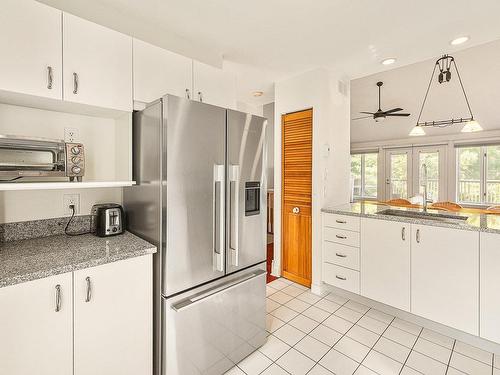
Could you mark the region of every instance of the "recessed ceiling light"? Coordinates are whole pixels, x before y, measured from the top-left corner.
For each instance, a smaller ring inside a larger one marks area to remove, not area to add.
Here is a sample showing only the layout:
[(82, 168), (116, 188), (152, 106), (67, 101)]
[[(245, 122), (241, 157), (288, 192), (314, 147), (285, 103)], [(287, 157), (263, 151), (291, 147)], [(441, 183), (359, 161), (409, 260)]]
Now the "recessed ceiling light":
[(263, 96), (264, 92), (263, 94), (263, 91), (255, 91), (251, 94), (255, 97), (258, 97)]
[(383, 60), (380, 62), (384, 65), (390, 65), (396, 62), (396, 58), (387, 58)]
[(463, 36), (454, 39), (449, 43), (452, 45), (459, 45), (464, 43), (468, 41), (469, 39), (469, 37), (467, 36)]

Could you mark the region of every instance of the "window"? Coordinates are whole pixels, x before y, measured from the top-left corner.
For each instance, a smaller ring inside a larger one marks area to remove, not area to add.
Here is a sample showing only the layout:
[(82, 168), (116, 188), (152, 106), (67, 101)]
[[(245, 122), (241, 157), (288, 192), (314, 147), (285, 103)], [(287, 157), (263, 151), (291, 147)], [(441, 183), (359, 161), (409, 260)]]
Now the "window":
[(485, 204), (500, 203), (500, 145), (493, 145), (490, 146), (459, 147), (457, 151), (457, 198), (459, 202), (475, 204)]
[(354, 181), (354, 198), (377, 198), (377, 177), (378, 157), (378, 153), (363, 153), (361, 154), (355, 154), (351, 155), (351, 174)]

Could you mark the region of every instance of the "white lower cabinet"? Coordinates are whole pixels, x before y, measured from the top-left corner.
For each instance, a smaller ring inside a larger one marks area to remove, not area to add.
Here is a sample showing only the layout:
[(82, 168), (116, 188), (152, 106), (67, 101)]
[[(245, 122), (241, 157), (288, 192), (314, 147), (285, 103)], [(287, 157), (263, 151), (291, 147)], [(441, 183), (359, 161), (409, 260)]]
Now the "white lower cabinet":
[(500, 234), (486, 233), (481, 233), (480, 242), (480, 301), (480, 336), (484, 338), (495, 342), (500, 343)]
[(412, 224), (411, 265), (411, 312), (415, 314), (475, 335), (479, 335), (479, 232), (431, 226), (417, 225)]
[(152, 373), (152, 305), (152, 257), (148, 255), (74, 272), (74, 375), (132, 375)]
[(410, 312), (410, 224), (392, 221), (362, 218), (361, 223), (361, 295), (366, 297)]
[(0, 374), (17, 375), (35, 374), (40, 375), (67, 375), (72, 373), (73, 362), (72, 303), (72, 273), (68, 273), (11, 286), (0, 288)]
[(152, 347), (153, 343), (152, 312), (152, 255), (146, 255), (95, 267), (6, 287), (0, 289), (0, 374), (17, 375), (35, 374), (40, 375), (123, 375), (152, 374)]

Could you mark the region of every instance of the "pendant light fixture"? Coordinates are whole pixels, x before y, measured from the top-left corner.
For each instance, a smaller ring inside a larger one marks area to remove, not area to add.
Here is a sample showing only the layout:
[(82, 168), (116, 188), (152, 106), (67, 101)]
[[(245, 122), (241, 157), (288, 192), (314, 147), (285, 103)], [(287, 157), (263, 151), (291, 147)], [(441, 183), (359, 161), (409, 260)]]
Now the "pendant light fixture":
[[(458, 68), (456, 63), (454, 57), (448, 55), (444, 55), (436, 61), (422, 105), (416, 125), (409, 134), (411, 136), (420, 136), (425, 135), (424, 127), (437, 127), (439, 128), (446, 127), (458, 124), (463, 124), (462, 132), (474, 132), (483, 130), (479, 123), (474, 118), (467, 95), (466, 94)], [(466, 118), (454, 118), (447, 120), (430, 121), (422, 122), (420, 121), (423, 110), (437, 69), (439, 69), (438, 80), (439, 84), (450, 82), (452, 78), (452, 68), (453, 66), (457, 75), (467, 106), (470, 117)]]

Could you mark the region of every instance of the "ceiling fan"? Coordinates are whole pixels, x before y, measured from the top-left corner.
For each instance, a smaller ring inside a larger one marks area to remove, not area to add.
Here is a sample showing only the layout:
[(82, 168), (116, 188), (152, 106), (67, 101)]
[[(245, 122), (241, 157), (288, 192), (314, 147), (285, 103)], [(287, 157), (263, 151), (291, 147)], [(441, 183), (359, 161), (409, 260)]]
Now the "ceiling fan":
[(352, 119), (352, 120), (356, 120), (363, 119), (371, 117), (377, 122), (383, 121), (386, 117), (406, 117), (411, 115), (408, 113), (395, 113), (404, 110), (401, 108), (395, 108), (385, 111), (381, 111), (381, 87), (384, 83), (380, 81), (377, 82), (378, 90), (378, 100), (379, 104), (377, 112), (360, 112), (360, 113), (369, 115), (365, 116)]

